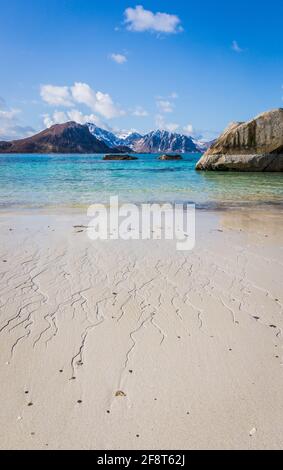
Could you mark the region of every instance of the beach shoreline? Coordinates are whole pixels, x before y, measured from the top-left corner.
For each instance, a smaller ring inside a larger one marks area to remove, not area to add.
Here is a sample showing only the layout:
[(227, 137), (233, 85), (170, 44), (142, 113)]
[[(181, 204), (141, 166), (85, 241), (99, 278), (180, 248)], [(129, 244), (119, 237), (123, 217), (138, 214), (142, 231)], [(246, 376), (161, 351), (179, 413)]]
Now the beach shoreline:
[(268, 210), (237, 209), (221, 211), (196, 210), (196, 245), (193, 251), (177, 252), (174, 240), (103, 240), (94, 242), (88, 238), (86, 225), (89, 221), (85, 214), (76, 211), (66, 214), (35, 211), (0, 213), (1, 247), (0, 256), (1, 366), (0, 449), (277, 449), (282, 448), (283, 430), (282, 368), (283, 364), (282, 317), (283, 232), (282, 211)]

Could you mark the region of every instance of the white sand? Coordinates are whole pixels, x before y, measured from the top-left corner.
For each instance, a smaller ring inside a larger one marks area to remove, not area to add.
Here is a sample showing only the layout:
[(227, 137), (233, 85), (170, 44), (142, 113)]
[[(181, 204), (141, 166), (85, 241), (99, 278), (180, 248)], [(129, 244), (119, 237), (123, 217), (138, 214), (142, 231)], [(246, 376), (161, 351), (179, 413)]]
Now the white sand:
[[(283, 251), (282, 247), (283, 229), (282, 212), (234, 212), (211, 213), (199, 212), (197, 220), (197, 245), (193, 252), (177, 252), (173, 241), (90, 241), (84, 229), (76, 229), (72, 226), (87, 223), (84, 216), (0, 214), (0, 399), (0, 449), (198, 449), (207, 448), (246, 449), (283, 448), (283, 340), (281, 332), (283, 325)], [(118, 390), (124, 392), (125, 396), (114, 396)]]

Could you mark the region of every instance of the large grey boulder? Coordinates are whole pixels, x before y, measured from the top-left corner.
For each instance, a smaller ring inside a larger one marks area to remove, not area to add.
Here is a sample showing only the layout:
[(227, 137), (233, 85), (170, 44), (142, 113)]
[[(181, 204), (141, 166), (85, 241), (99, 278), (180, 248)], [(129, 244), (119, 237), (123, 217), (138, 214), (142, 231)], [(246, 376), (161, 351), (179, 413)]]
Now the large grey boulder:
[(226, 170), (249, 171), (283, 171), (283, 108), (273, 110), (263, 113), (250, 121), (245, 123), (232, 123), (199, 160), (196, 166), (196, 170)]

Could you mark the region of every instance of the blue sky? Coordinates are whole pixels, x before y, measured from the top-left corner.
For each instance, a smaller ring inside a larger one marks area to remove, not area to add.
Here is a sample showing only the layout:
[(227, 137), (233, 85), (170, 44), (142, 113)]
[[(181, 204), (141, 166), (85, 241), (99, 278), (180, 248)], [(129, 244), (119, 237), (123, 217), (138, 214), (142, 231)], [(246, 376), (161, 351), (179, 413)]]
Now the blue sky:
[(282, 30), (283, 0), (271, 0), (267, 3), (253, 0), (238, 0), (232, 3), (226, 0), (172, 1), (53, 0), (0, 0), (1, 23), (0, 32), (0, 139), (21, 137), (53, 123), (72, 119), (81, 122), (92, 120), (103, 127), (116, 130), (136, 129), (144, 133), (157, 127), (201, 136), (208, 139), (222, 131), (230, 121), (248, 119), (265, 110), (282, 106), (283, 86), (283, 39)]

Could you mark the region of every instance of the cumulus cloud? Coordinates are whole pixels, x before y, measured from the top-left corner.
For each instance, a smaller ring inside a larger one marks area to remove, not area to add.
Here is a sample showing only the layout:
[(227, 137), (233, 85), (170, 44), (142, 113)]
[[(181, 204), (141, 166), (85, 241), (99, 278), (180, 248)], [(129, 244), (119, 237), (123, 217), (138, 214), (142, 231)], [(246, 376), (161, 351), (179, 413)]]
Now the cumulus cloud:
[(65, 86), (43, 85), (41, 87), (41, 96), (44, 101), (50, 105), (54, 106), (71, 107), (77, 104), (83, 104), (94, 112), (99, 114), (108, 119), (124, 115), (126, 113), (116, 105), (109, 94), (98, 91), (94, 91), (87, 83), (77, 82), (72, 87)]
[(179, 32), (183, 30), (180, 24), (182, 22), (177, 15), (170, 14), (166, 13), (159, 13), (161, 12), (153, 13), (152, 11), (144, 9), (144, 6), (139, 5), (134, 8), (127, 8), (124, 13), (125, 17), (125, 23), (129, 31), (141, 32), (146, 31), (150, 31), (166, 33), (175, 33)]
[(137, 106), (133, 112), (131, 113), (135, 116), (140, 117), (144, 117), (148, 116), (148, 112), (142, 107), (141, 106)]
[(18, 116), (21, 111), (17, 109), (0, 109), (0, 119), (9, 121), (13, 120)]
[(243, 49), (241, 48), (236, 40), (235, 39), (232, 43), (232, 50), (233, 50), (238, 53), (244, 52), (243, 51)]
[(122, 64), (126, 62), (127, 62), (127, 57), (125, 55), (117, 53), (112, 53), (110, 56), (111, 59), (118, 64)]
[(55, 124), (60, 124), (66, 122), (68, 119), (67, 115), (65, 112), (59, 111), (55, 111), (52, 115), (48, 114), (44, 114), (43, 117), (43, 121), (46, 128), (48, 128)]
[(169, 123), (165, 122), (164, 118), (165, 117), (159, 114), (157, 116), (156, 114), (155, 121), (156, 127), (161, 130), (166, 130), (173, 133), (174, 132), (176, 132), (179, 128), (180, 127), (179, 124), (171, 122), (172, 123)]
[(113, 103), (112, 99), (109, 94), (106, 94), (101, 92), (97, 92), (96, 95), (96, 104), (93, 108), (93, 110), (97, 112), (103, 116), (104, 117), (110, 119), (116, 117), (121, 116), (125, 114), (125, 111), (124, 111), (120, 109)]
[(19, 116), (22, 110), (11, 108), (9, 108), (6, 104), (4, 99), (0, 97), (0, 140), (11, 140), (26, 137), (34, 133), (34, 129), (29, 126), (24, 126), (20, 124)]
[(90, 108), (91, 110), (100, 114), (104, 117), (108, 119), (124, 115), (125, 112), (115, 105), (110, 95), (99, 91), (95, 92), (87, 83), (76, 82), (71, 88), (73, 98), (77, 103), (84, 104)]
[(101, 125), (100, 119), (94, 114), (84, 114), (80, 111), (76, 109), (73, 109), (65, 112), (63, 111), (56, 111), (52, 114), (43, 114), (43, 121), (46, 128), (50, 127), (55, 124), (60, 124), (69, 121), (74, 121), (80, 124), (86, 124), (88, 121), (97, 125)]
[(92, 109), (95, 108), (96, 104), (96, 94), (88, 84), (79, 82), (76, 82), (71, 88), (71, 93), (74, 101), (81, 104), (85, 104), (87, 106)]
[(159, 98), (156, 102), (158, 109), (159, 107), (160, 112), (165, 113), (169, 113), (173, 112), (174, 104), (168, 100), (160, 99)]
[(72, 106), (72, 96), (71, 98), (70, 90), (68, 86), (56, 86), (48, 84), (46, 85), (42, 85), (40, 91), (41, 98), (47, 103), (50, 105), (67, 107)]
[(183, 131), (186, 135), (191, 136), (194, 134), (194, 129), (192, 125), (193, 124), (187, 124), (187, 125), (183, 127)]
[(68, 111), (68, 118), (73, 121), (74, 121), (80, 124), (84, 124), (88, 122), (94, 123), (98, 125), (100, 125), (100, 119), (94, 114), (93, 113), (89, 114), (84, 114), (80, 111), (76, 109), (71, 109), (73, 110)]

